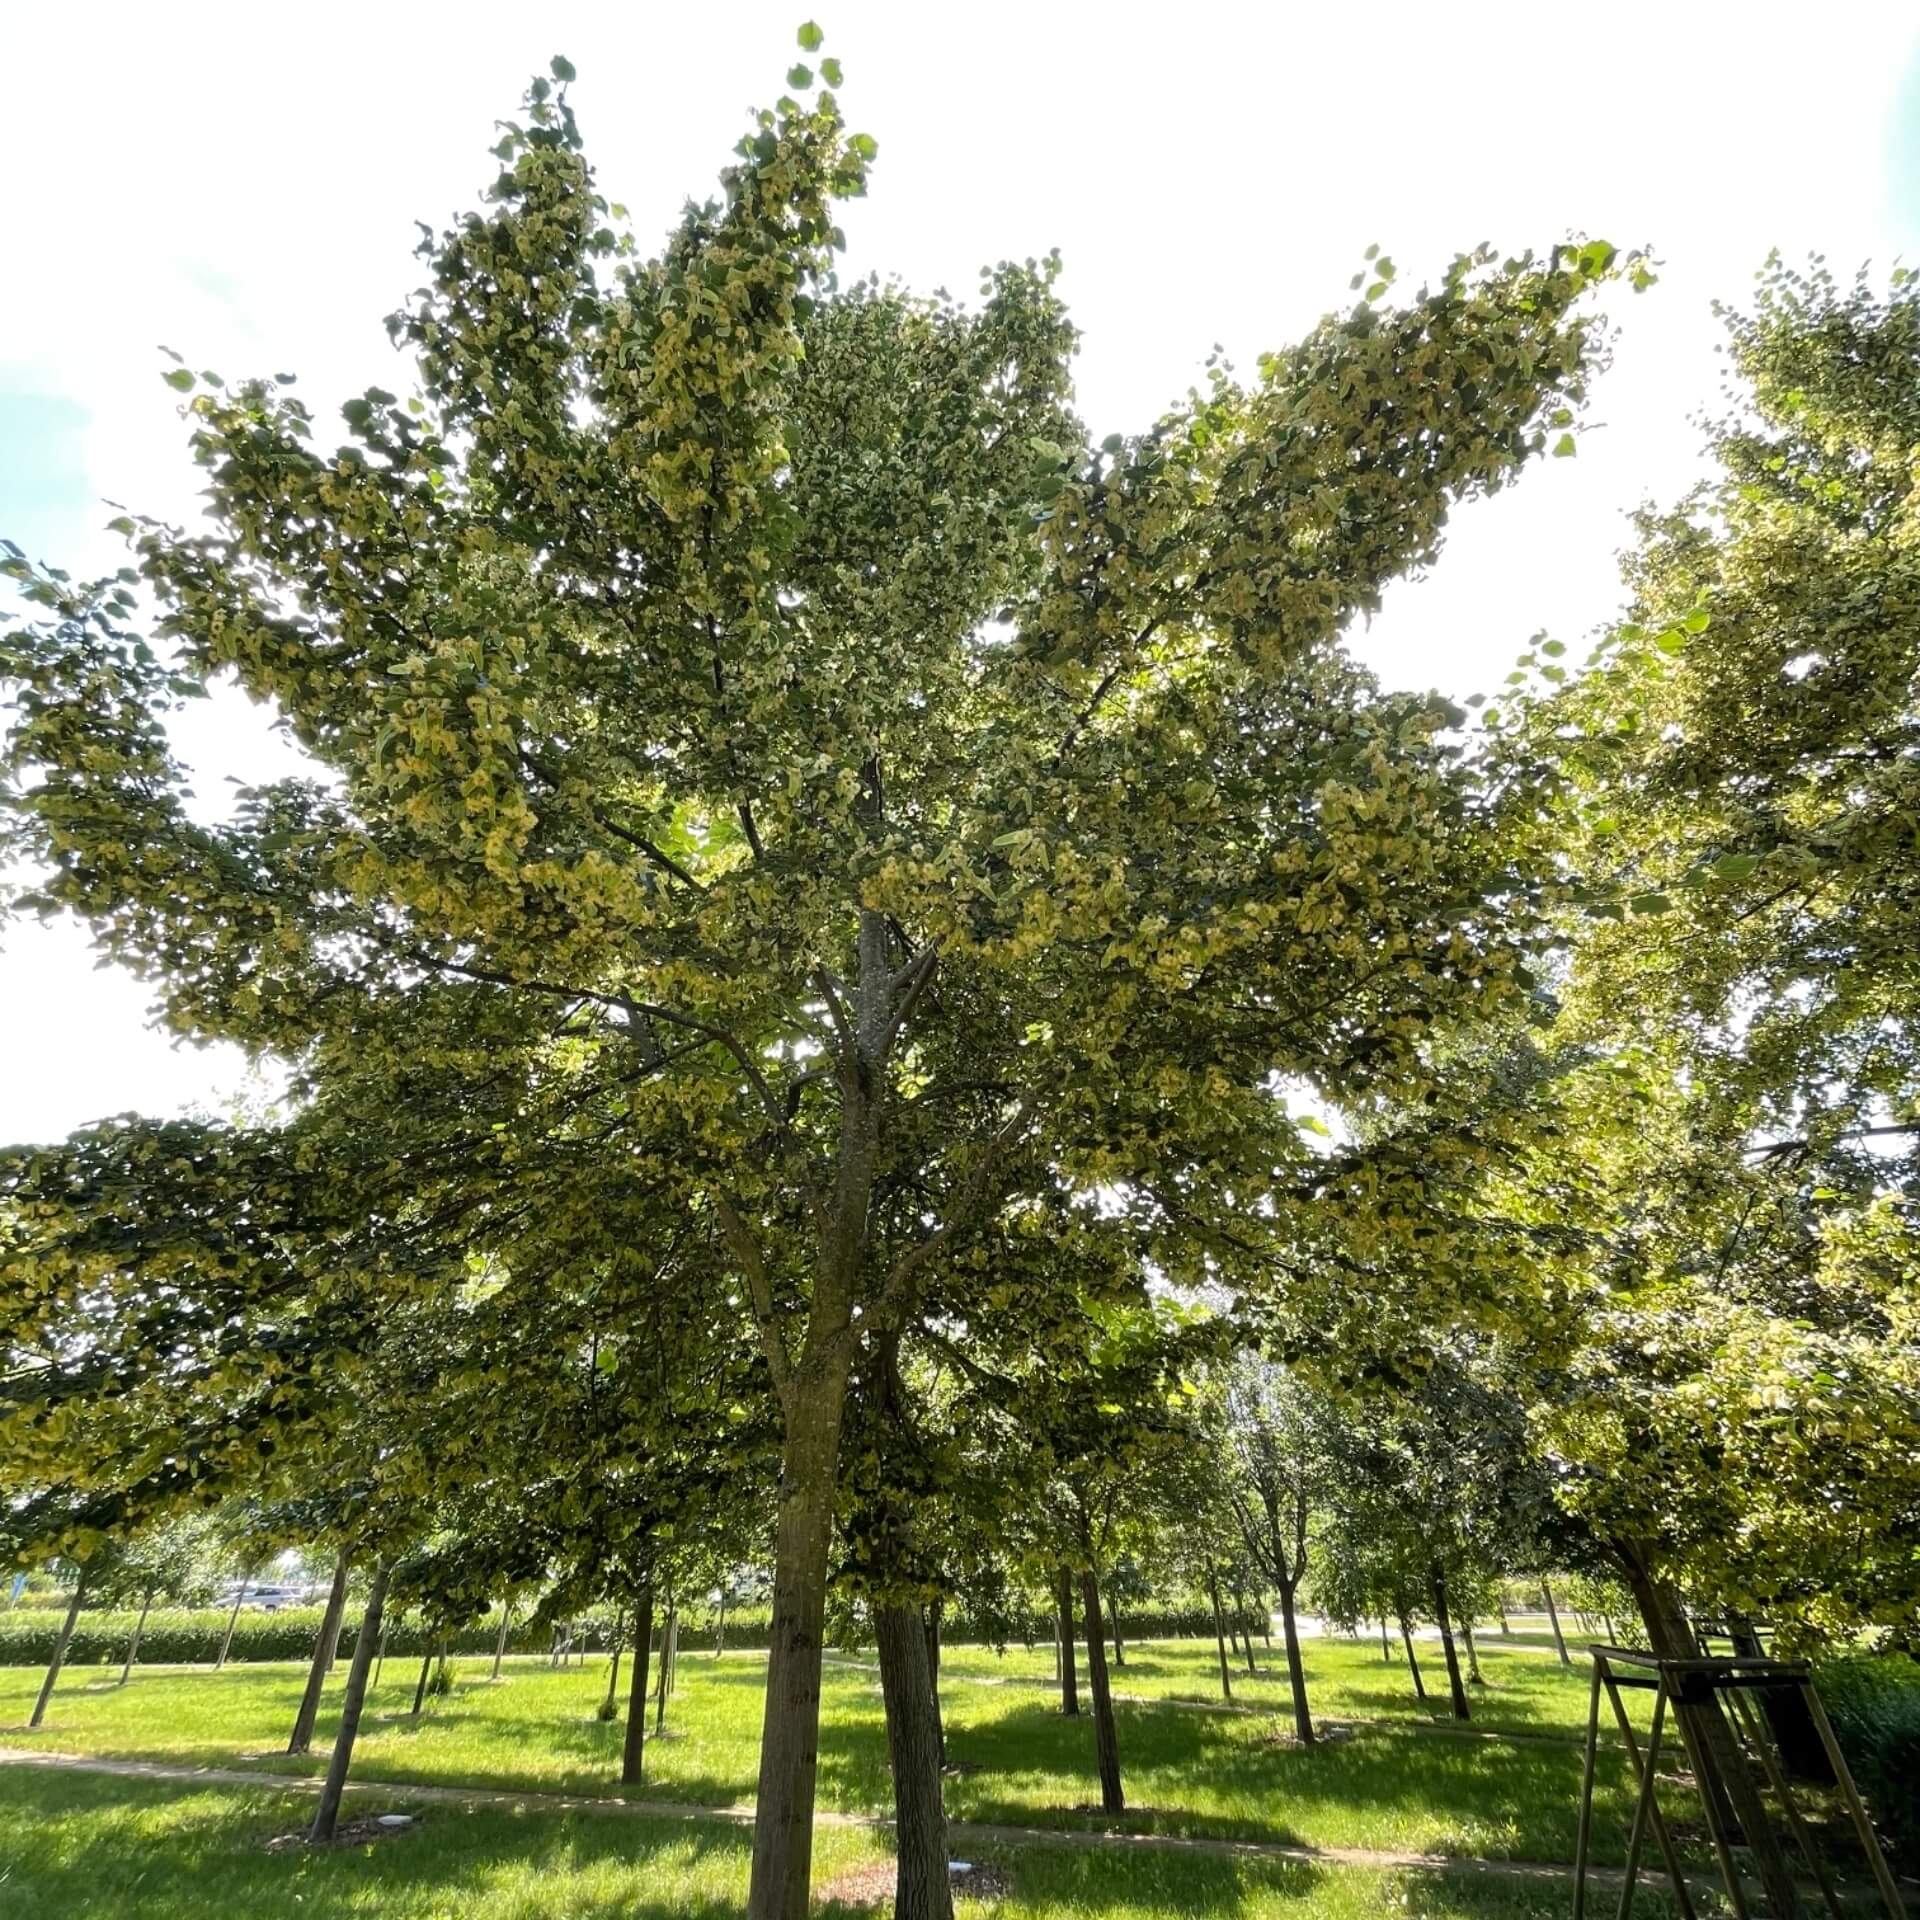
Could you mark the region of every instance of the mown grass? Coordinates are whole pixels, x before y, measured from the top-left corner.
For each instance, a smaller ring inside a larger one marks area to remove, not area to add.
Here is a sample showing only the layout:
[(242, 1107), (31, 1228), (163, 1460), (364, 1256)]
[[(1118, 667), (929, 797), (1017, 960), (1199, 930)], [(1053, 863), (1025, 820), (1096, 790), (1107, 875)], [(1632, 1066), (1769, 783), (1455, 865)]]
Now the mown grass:
[[(304, 1825), (312, 1800), (271, 1787), (227, 1790), (0, 1768), (0, 1909), (12, 1920), (202, 1920), (209, 1914), (348, 1920), (713, 1920), (741, 1912), (748, 1874), (750, 1838), (744, 1829), (609, 1815), (425, 1806), (415, 1830), (369, 1845), (268, 1852), (265, 1842)], [(993, 1857), (1012, 1879), (1003, 1898), (958, 1901), (958, 1920), (1415, 1920), (1561, 1920), (1568, 1899), (1565, 1883), (1517, 1884), (1488, 1879), (1165, 1854), (1033, 1848), (1013, 1848)], [(846, 1917), (855, 1910), (831, 1896), (837, 1876), (886, 1856), (883, 1841), (871, 1834), (823, 1828), (816, 1838), (816, 1911)], [(403, 1790), (377, 1790), (349, 1800), (349, 1814), (406, 1807)], [(1661, 1900), (1642, 1897), (1648, 1916), (1670, 1912)]]
[[(1529, 1739), (1463, 1738), (1428, 1725), (1444, 1708), (1414, 1702), (1402, 1665), (1384, 1666), (1377, 1647), (1318, 1641), (1307, 1652), (1317, 1716), (1356, 1723), (1353, 1739), (1303, 1752), (1285, 1737), (1283, 1676), (1278, 1667), (1236, 1680), (1236, 1699), (1269, 1711), (1228, 1714), (1180, 1703), (1218, 1686), (1203, 1643), (1136, 1645), (1116, 1683), (1131, 1699), (1117, 1709), (1131, 1830), (1309, 1845), (1563, 1861), (1572, 1856), (1586, 1694), (1583, 1678), (1530, 1654), (1482, 1653), (1491, 1686), (1475, 1695), (1483, 1732), (1507, 1725)], [(616, 1793), (620, 1727), (595, 1718), (608, 1678), (604, 1659), (558, 1673), (533, 1660), (510, 1663), (504, 1683), (489, 1684), (484, 1661), (461, 1667), (454, 1692), (415, 1720), (407, 1712), (417, 1668), (390, 1662), (363, 1723), (355, 1779), (588, 1794)], [(140, 1673), (123, 1690), (106, 1677), (70, 1677), (39, 1734), (23, 1730), (38, 1676), (25, 1669), (0, 1670), (0, 1743), (151, 1760), (312, 1774), (323, 1766), (341, 1681), (330, 1687), (312, 1758), (291, 1760), (281, 1752), (304, 1678), (292, 1663), (224, 1672)], [(948, 1649), (941, 1673), (949, 1749), (948, 1809), (956, 1819), (1048, 1827), (1100, 1825), (1091, 1720), (1058, 1714), (1048, 1649)], [(649, 1740), (644, 1797), (709, 1806), (744, 1805), (754, 1792), (764, 1684), (764, 1656), (684, 1654), (666, 1740)], [(885, 1812), (891, 1800), (877, 1673), (856, 1658), (837, 1657), (825, 1672), (820, 1763), (821, 1804), (848, 1813)], [(1598, 1858), (1618, 1857), (1628, 1814), (1623, 1758), (1604, 1754), (1596, 1831)]]

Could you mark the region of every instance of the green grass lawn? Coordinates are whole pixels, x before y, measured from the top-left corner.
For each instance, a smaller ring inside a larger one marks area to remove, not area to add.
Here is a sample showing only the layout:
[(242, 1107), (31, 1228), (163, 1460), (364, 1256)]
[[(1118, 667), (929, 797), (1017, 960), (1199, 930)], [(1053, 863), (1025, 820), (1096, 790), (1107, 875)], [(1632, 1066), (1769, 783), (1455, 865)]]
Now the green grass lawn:
[[(1283, 1737), (1284, 1680), (1278, 1669), (1236, 1679), (1236, 1698), (1274, 1712), (1227, 1715), (1178, 1704), (1218, 1687), (1207, 1645), (1167, 1641), (1132, 1648), (1117, 1688), (1153, 1698), (1118, 1706), (1131, 1829), (1197, 1836), (1556, 1861), (1572, 1857), (1586, 1683), (1531, 1654), (1482, 1653), (1491, 1687), (1475, 1695), (1480, 1724), (1535, 1735), (1526, 1741), (1458, 1738), (1423, 1725), (1445, 1710), (1414, 1702), (1402, 1664), (1383, 1665), (1376, 1646), (1316, 1641), (1307, 1652), (1317, 1716), (1362, 1723), (1351, 1741), (1302, 1752)], [(355, 1780), (600, 1794), (615, 1792), (621, 1728), (594, 1717), (607, 1682), (605, 1660), (559, 1673), (526, 1659), (493, 1686), (483, 1660), (465, 1663), (452, 1696), (408, 1716), (416, 1666), (392, 1662), (370, 1703), (353, 1769)], [(39, 1676), (25, 1669), (0, 1669), (0, 1744), (305, 1774), (322, 1768), (342, 1680), (330, 1687), (313, 1758), (292, 1761), (281, 1753), (304, 1679), (291, 1662), (207, 1672), (139, 1672), (124, 1690), (98, 1670), (69, 1673), (39, 1734), (23, 1729)], [(1052, 1827), (1098, 1824), (1092, 1722), (1060, 1717), (1051, 1686), (1051, 1650), (950, 1648), (942, 1665), (949, 1748), (948, 1810), (957, 1819)], [(648, 1742), (645, 1796), (714, 1807), (750, 1801), (757, 1767), (765, 1656), (684, 1653), (666, 1740)], [(820, 1768), (821, 1805), (850, 1813), (886, 1812), (891, 1799), (878, 1675), (857, 1659), (836, 1658), (825, 1673)], [(1628, 1814), (1623, 1756), (1608, 1751), (1596, 1821), (1596, 1857), (1619, 1858)]]
[[(742, 1910), (750, 1844), (745, 1829), (597, 1815), (426, 1806), (417, 1829), (377, 1843), (325, 1851), (267, 1851), (266, 1841), (304, 1826), (311, 1798), (263, 1787), (226, 1790), (0, 1768), (0, 1910), (11, 1920), (202, 1920), (208, 1915), (331, 1920), (716, 1920)], [(1563, 1920), (1566, 1886), (1147, 1853), (1113, 1854), (1027, 1847), (996, 1856), (1013, 1883), (1003, 1898), (959, 1901), (958, 1920), (1372, 1920)], [(816, 1838), (815, 1890), (825, 1916), (854, 1911), (829, 1896), (836, 1877), (885, 1856), (883, 1841), (871, 1834), (823, 1829)], [(348, 1814), (406, 1806), (404, 1789), (351, 1798)], [(1671, 1910), (1650, 1897), (1641, 1910), (1654, 1917)]]

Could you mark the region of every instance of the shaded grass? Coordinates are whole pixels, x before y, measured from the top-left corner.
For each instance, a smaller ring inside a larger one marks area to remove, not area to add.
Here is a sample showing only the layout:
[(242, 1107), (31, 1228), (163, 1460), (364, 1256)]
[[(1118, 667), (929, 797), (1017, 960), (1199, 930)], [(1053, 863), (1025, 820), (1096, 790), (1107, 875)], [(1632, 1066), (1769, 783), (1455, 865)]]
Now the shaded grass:
[[(267, 1853), (265, 1840), (303, 1825), (312, 1800), (271, 1788), (227, 1790), (0, 1769), (0, 1906), (12, 1920), (202, 1920), (206, 1914), (299, 1915), (305, 1920), (661, 1920), (713, 1920), (742, 1911), (751, 1854), (745, 1831), (603, 1816), (428, 1807), (415, 1831), (366, 1846)], [(1030, 1848), (997, 1855), (1013, 1882), (1004, 1898), (958, 1902), (958, 1920), (1164, 1920), (1215, 1915), (1236, 1920), (1559, 1920), (1566, 1910), (1566, 1886), (1236, 1860)], [(816, 1838), (816, 1891), (849, 1869), (886, 1856), (876, 1836), (823, 1829)], [(350, 1812), (405, 1806), (403, 1791), (359, 1796)], [(849, 1910), (826, 1901), (816, 1911), (838, 1917)], [(1669, 1911), (1650, 1898), (1649, 1915)]]
[[(1459, 1739), (1420, 1729), (1435, 1710), (1414, 1703), (1402, 1668), (1384, 1668), (1376, 1648), (1319, 1642), (1308, 1660), (1319, 1715), (1384, 1719), (1349, 1742), (1306, 1752), (1274, 1738), (1283, 1723), (1264, 1714), (1212, 1714), (1176, 1704), (1180, 1694), (1204, 1694), (1210, 1648), (1173, 1641), (1132, 1648), (1122, 1690), (1155, 1696), (1117, 1708), (1132, 1830), (1334, 1847), (1567, 1860), (1573, 1851), (1585, 1680), (1527, 1655), (1482, 1655), (1496, 1686), (1475, 1703), (1484, 1719), (1558, 1737), (1535, 1743)], [(355, 1780), (591, 1794), (616, 1792), (621, 1726), (594, 1718), (607, 1681), (605, 1660), (560, 1672), (532, 1660), (510, 1665), (505, 1684), (489, 1685), (479, 1662), (417, 1721), (408, 1716), (415, 1667), (392, 1661), (370, 1704), (353, 1770)], [(311, 1758), (280, 1754), (305, 1676), (289, 1662), (224, 1672), (140, 1673), (126, 1689), (99, 1680), (65, 1686), (38, 1735), (23, 1730), (38, 1676), (25, 1669), (0, 1669), (0, 1742), (82, 1753), (309, 1774), (323, 1767), (341, 1682), (330, 1687)], [(1099, 1797), (1090, 1718), (1063, 1719), (1052, 1698), (1050, 1651), (948, 1649), (941, 1676), (951, 1758), (962, 1766), (947, 1782), (953, 1817), (1008, 1825), (1085, 1826)], [(709, 1806), (746, 1804), (755, 1790), (765, 1656), (687, 1654), (669, 1714), (669, 1739), (648, 1742), (645, 1797)], [(878, 1677), (865, 1666), (833, 1663), (824, 1675), (820, 1763), (820, 1804), (850, 1814), (888, 1811), (891, 1797)], [(1604, 1754), (1596, 1814), (1596, 1857), (1618, 1859), (1629, 1812), (1622, 1756)], [(1235, 1689), (1262, 1707), (1279, 1708), (1285, 1680), (1274, 1671)], [(987, 1686), (969, 1680), (1005, 1674), (1018, 1684)]]

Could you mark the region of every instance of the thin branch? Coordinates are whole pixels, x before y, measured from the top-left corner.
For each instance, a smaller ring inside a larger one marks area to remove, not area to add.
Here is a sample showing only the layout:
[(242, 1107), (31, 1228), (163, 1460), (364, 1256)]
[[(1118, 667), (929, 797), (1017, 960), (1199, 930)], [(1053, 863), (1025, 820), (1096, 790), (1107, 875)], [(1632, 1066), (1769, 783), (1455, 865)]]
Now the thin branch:
[(786, 1400), (791, 1380), (791, 1364), (775, 1314), (762, 1251), (749, 1226), (731, 1199), (723, 1193), (716, 1198), (716, 1209), (724, 1234), (746, 1278), (762, 1343), (777, 1392)]

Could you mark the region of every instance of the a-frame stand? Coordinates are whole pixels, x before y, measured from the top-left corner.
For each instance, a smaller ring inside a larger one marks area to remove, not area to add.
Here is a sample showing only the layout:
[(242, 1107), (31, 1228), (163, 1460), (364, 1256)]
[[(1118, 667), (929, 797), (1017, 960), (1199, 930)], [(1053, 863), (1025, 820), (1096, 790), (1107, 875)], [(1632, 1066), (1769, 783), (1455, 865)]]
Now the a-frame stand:
[[(1683, 1920), (1698, 1920), (1674, 1842), (1657, 1799), (1655, 1781), (1670, 1706), (1696, 1780), (1705, 1778), (1691, 1712), (1717, 1695), (1726, 1699), (1735, 1726), (1743, 1731), (1783, 1807), (1795, 1839), (1811, 1869), (1833, 1920), (1843, 1920), (1838, 1895), (1750, 1697), (1757, 1689), (1794, 1687), (1805, 1701), (1876, 1882), (1888, 1920), (1905, 1920), (1904, 1904), (1811, 1680), (1808, 1663), (1746, 1657), (1665, 1659), (1647, 1652), (1597, 1645), (1589, 1648), (1593, 1669), (1575, 1859), (1574, 1920), (1584, 1920), (1602, 1691), (1612, 1704), (1637, 1792), (1618, 1912), (1619, 1920), (1628, 1920), (1648, 1827), (1653, 1831)], [(1702, 1792), (1701, 1803), (1734, 1920), (1749, 1920), (1750, 1909), (1716, 1794)], [(1644, 1754), (1621, 1697), (1621, 1687), (1655, 1692), (1653, 1718)]]

